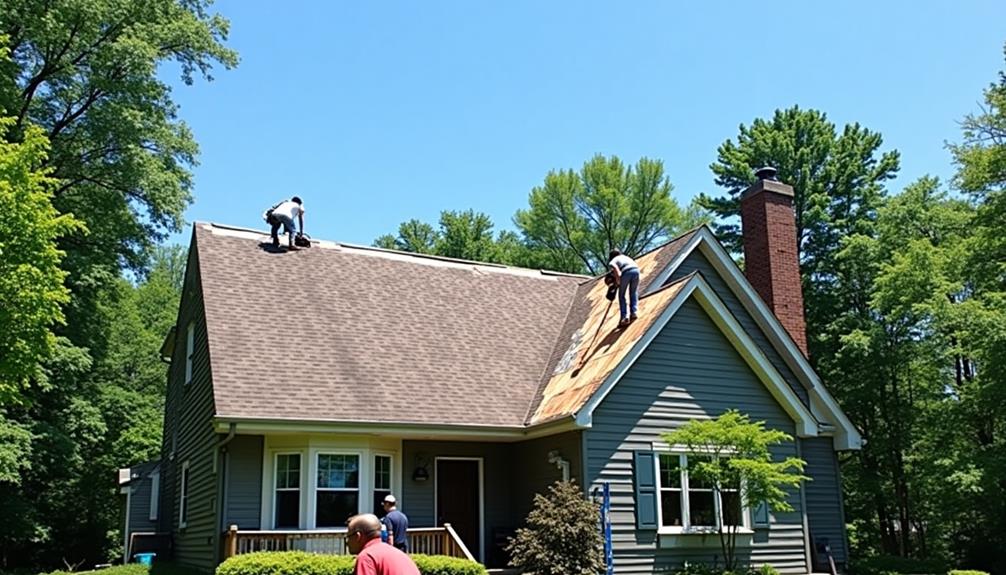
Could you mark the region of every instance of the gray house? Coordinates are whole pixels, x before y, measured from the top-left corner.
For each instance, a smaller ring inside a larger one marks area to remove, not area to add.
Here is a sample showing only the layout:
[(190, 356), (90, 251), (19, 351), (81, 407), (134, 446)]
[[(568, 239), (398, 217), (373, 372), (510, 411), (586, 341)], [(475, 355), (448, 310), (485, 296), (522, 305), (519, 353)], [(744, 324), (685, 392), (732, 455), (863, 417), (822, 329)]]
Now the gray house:
[(687, 453), (661, 443), (659, 434), (696, 418), (709, 418), (733, 407), (796, 437), (777, 456), (801, 455), (813, 480), (791, 493), (792, 513), (744, 509), (740, 553), (753, 564), (770, 563), (787, 574), (820, 571), (825, 541), (839, 569), (848, 559), (836, 451), (858, 449), (862, 439), (807, 362), (791, 187), (763, 179), (746, 192), (742, 204), (748, 277), (744, 276), (708, 228), (698, 228), (636, 259), (642, 268), (640, 318), (625, 330), (616, 329), (617, 313), (608, 309), (603, 280), (320, 241), (297, 252), (273, 252), (266, 233), (198, 222), (194, 227), (178, 321), (162, 352), (170, 361), (156, 531), (169, 535), (175, 560), (208, 571), (227, 555), (261, 549), (299, 549), (342, 553), (341, 531), (349, 515), (377, 510), (384, 495), (393, 491), (409, 516), (414, 549), (473, 557), (491, 567), (506, 564), (502, 546), (529, 510), (533, 495), (560, 478), (575, 479), (589, 495), (610, 484), (615, 573), (654, 573), (688, 561), (718, 559), (716, 529), (724, 507), (738, 502), (687, 482)]

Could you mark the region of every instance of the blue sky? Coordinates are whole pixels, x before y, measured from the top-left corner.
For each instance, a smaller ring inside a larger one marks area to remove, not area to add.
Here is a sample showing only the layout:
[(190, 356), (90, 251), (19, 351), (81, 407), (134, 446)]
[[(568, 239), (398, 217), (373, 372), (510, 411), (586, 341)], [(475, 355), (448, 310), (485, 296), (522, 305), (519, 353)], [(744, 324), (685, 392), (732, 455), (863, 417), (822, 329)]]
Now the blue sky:
[(631, 163), (643, 156), (662, 159), (681, 203), (701, 192), (719, 194), (709, 169), (720, 143), (737, 135), (738, 125), (793, 105), (825, 111), (835, 123), (857, 122), (884, 135), (886, 149), (896, 148), (902, 153), (902, 171), (891, 192), (927, 173), (946, 179), (954, 172), (945, 143), (959, 138), (958, 119), (977, 108), (981, 92), (1004, 66), (1006, 3), (999, 0), (948, 2), (763, 2), (323, 1), (257, 2), (222, 0), (213, 7), (232, 22), (229, 45), (240, 53), (241, 63), (234, 71), (217, 70), (215, 82), (185, 86), (171, 78), (175, 99), (201, 147), (200, 165), (195, 169), (195, 199), (186, 219), (261, 227), (260, 213), (275, 201), (296, 194), (305, 199), (308, 232), (314, 237), (366, 244), (413, 216), (435, 224), (441, 210), (473, 208), (490, 214), (499, 228), (512, 228), (511, 216), (550, 169), (577, 168), (595, 153), (614, 154)]

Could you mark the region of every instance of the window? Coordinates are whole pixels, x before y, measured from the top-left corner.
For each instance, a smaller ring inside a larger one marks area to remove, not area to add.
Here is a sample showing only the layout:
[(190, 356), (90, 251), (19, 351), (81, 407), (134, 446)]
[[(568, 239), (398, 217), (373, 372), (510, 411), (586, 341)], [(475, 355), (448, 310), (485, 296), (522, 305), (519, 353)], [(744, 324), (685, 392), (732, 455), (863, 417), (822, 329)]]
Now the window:
[(275, 528), (300, 528), (300, 495), (301, 473), (301, 455), (297, 453), (276, 454), (275, 476), (274, 521)]
[(392, 457), (387, 455), (375, 455), (374, 460), (374, 470), (373, 513), (379, 517), (384, 517), (383, 501), (386, 496), (391, 494), (392, 486)]
[(159, 471), (150, 474), (151, 484), (150, 504), (149, 519), (151, 521), (155, 521), (158, 517), (159, 491), (159, 483), (160, 475), (159, 477)]
[(315, 520), (315, 526), (319, 528), (330, 527), (344, 527), (348, 518), (358, 513), (360, 484), (359, 469), (360, 457), (354, 454), (343, 454), (321, 453), (317, 455), (317, 476)]
[(689, 465), (694, 466), (698, 463), (714, 461), (710, 456), (692, 455), (681, 453), (658, 453), (658, 481), (660, 512), (660, 527), (685, 530), (695, 528), (717, 528), (721, 524), (745, 526), (745, 517), (740, 498), (740, 490), (735, 486), (716, 486), (689, 476), (688, 471)]
[(190, 479), (190, 465), (189, 461), (185, 461), (182, 465), (181, 472), (181, 484), (179, 506), (179, 527), (184, 529), (187, 525), (188, 499), (188, 494)]
[(186, 352), (185, 375), (185, 379), (184, 381), (186, 385), (190, 383), (192, 379), (194, 347), (194, 322), (190, 321), (187, 327), (186, 338)]

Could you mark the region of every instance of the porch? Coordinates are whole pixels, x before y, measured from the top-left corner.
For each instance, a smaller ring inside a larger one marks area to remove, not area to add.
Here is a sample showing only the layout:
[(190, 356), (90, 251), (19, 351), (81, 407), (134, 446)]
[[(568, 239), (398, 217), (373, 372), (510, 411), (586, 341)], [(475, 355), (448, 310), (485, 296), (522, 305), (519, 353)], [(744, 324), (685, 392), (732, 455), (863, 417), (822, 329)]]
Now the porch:
[(580, 479), (580, 432), (568, 432), (522, 441), (441, 439), (314, 433), (274, 433), (237, 435), (227, 445), (223, 490), (224, 512), (220, 520), (220, 560), (233, 555), (268, 550), (297, 550), (333, 554), (346, 553), (343, 537), (347, 517), (359, 513), (382, 513), (381, 503), (387, 494), (396, 495), (399, 509), (408, 516), (410, 551), (468, 558), (492, 567), (503, 567), (509, 562), (503, 547), (530, 510), (533, 496), (564, 476)]
[[(312, 531), (290, 530), (240, 530), (237, 525), (232, 525), (224, 536), (224, 559), (237, 555), (262, 551), (291, 551), (296, 550), (322, 554), (348, 554), (349, 551), (345, 543), (345, 530), (316, 530)], [(449, 523), (441, 527), (411, 528), (407, 534), (410, 552), (435, 555), (443, 555), (477, 561)]]

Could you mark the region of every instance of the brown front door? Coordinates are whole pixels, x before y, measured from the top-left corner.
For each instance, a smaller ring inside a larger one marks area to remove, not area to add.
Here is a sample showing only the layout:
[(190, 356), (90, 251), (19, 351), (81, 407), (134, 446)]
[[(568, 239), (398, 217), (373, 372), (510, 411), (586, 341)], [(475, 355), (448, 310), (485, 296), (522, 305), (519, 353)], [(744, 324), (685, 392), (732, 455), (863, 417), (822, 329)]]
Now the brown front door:
[(448, 522), (458, 534), (472, 555), (481, 560), (480, 537), (480, 527), (482, 520), (480, 510), (481, 492), (479, 467), (481, 463), (477, 460), (438, 459), (436, 463), (437, 498), (437, 520), (438, 526)]

